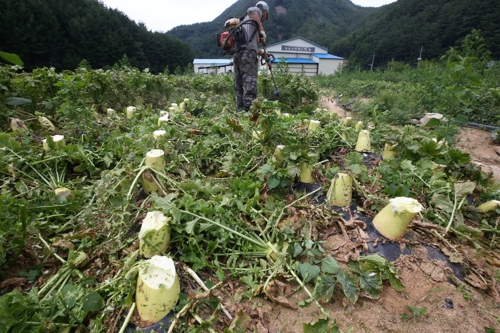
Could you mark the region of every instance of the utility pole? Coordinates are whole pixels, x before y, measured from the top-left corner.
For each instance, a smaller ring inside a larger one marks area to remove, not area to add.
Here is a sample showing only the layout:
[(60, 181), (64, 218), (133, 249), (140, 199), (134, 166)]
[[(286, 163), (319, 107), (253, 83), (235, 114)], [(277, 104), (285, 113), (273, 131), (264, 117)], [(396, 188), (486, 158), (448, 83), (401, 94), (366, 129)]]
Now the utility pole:
[(371, 66), (371, 72), (373, 69), (374, 63), (375, 53), (374, 53), (372, 58), (372, 62), (370, 66)]
[(417, 60), (420, 62), (422, 59), (422, 53), (424, 49), (423, 48), (423, 44), (421, 47), (419, 56)]

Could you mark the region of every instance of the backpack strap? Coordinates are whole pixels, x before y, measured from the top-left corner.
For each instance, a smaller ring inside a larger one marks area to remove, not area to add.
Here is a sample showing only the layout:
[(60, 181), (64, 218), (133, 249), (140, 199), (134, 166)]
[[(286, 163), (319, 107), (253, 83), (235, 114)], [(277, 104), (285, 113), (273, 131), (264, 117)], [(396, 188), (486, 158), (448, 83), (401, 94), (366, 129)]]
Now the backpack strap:
[(248, 39), (245, 45), (245, 48), (248, 47), (248, 46), (253, 39), (257, 32), (259, 28), (257, 21), (253, 19), (249, 19), (249, 20), (242, 22), (234, 29), (242, 27), (245, 24), (249, 24), (254, 25), (256, 29), (254, 31), (250, 37)]

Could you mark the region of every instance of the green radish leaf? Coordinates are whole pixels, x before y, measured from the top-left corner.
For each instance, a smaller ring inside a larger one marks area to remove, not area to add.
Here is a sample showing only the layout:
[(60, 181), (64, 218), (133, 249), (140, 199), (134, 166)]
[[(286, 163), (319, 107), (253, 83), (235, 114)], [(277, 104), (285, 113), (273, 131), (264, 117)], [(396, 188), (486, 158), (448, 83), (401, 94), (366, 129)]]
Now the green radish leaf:
[(401, 162), (401, 168), (404, 170), (406, 170), (411, 172), (415, 172), (416, 168), (412, 163), (410, 160), (405, 160)]
[(427, 313), (427, 309), (425, 308), (421, 308), (407, 305), (407, 309), (411, 312), (413, 316), (422, 316), (426, 314)]
[(441, 194), (436, 194), (431, 198), (431, 203), (435, 205), (436, 207), (437, 208), (449, 213), (453, 212), (454, 206), (454, 205), (450, 199), (446, 196)]
[(375, 272), (365, 271), (358, 277), (360, 286), (366, 293), (375, 298), (379, 298), (382, 292), (383, 288), (382, 280), (379, 273)]
[(359, 164), (355, 164), (347, 166), (348, 169), (352, 171), (351, 172), (358, 175), (364, 172), (366, 167), (364, 169), (364, 166)]
[(389, 263), (388, 264), (384, 270), (383, 274), (388, 275), (389, 279), (391, 285), (395, 290), (400, 291), (404, 290), (405, 287), (401, 279), (401, 277), (397, 272), (396, 268), (393, 264)]
[(373, 254), (371, 255), (358, 257), (360, 258), (358, 260), (361, 262), (368, 262), (372, 263), (381, 268), (387, 265), (388, 263), (388, 261), (384, 258), (377, 254)]
[(356, 165), (361, 165), (363, 160), (363, 155), (357, 152), (352, 152), (348, 154), (345, 161), (347, 166)]
[(431, 139), (425, 139), (420, 143), (420, 147), (418, 149), (419, 152), (424, 155), (434, 156), (440, 154), (442, 148), (438, 147), (438, 143), (435, 141)]
[(338, 326), (337, 325), (335, 319), (333, 322), (331, 327), (330, 324), (330, 319), (319, 319), (319, 320), (313, 323), (303, 323), (303, 333), (339, 333), (341, 332)]
[(356, 284), (356, 280), (353, 276), (349, 275), (348, 271), (344, 269), (336, 276), (337, 278), (337, 282), (338, 282), (342, 285), (343, 291), (346, 297), (350, 300), (352, 304), (355, 304), (359, 296), (360, 290)]
[(322, 260), (322, 266), (321, 268), (322, 272), (327, 273), (334, 274), (334, 275), (338, 273), (341, 269), (341, 268), (333, 257), (329, 256), (328, 256), (323, 259)]
[(227, 124), (231, 127), (234, 132), (239, 133), (243, 132), (243, 128), (239, 123), (237, 120), (233, 120), (227, 117), (226, 118), (226, 124)]
[(470, 194), (474, 191), (475, 187), (475, 183), (471, 182), (466, 182), (462, 183), (454, 183), (455, 192), (455, 196), (458, 198), (462, 198), (462, 197)]
[(31, 100), (25, 98), (13, 97), (8, 97), (10, 98), (6, 98), (5, 103), (8, 105), (18, 106), (28, 104), (32, 102)]
[(209, 228), (214, 226), (212, 225), (214, 224), (208, 223), (200, 223), (200, 231), (204, 231)]
[(302, 277), (302, 278), (306, 284), (307, 283), (317, 277), (320, 271), (319, 267), (315, 265), (311, 265), (310, 263), (301, 263), (299, 266), (299, 270)]
[(244, 276), (239, 279), (246, 284), (248, 286), (252, 288), (254, 287), (254, 283), (253, 276), (251, 275), (247, 275), (249, 276)]
[(5, 133), (0, 133), (0, 147), (3, 147), (8, 148), (14, 151), (15, 151), (21, 148), (21, 144), (11, 137), (9, 134)]
[(460, 124), (462, 125), (466, 125), (469, 121), (468, 117), (464, 115), (457, 115), (454, 120)]
[(10, 53), (0, 51), (0, 57), (11, 63), (15, 65), (22, 66), (24, 65), (23, 61), (21, 59), (18, 55)]
[(441, 120), (436, 118), (431, 118), (426, 124), (424, 127), (436, 127), (440, 125), (441, 124)]
[(268, 187), (271, 190), (275, 188), (280, 184), (280, 180), (276, 178), (271, 176), (267, 181)]
[(303, 323), (303, 332), (306, 333), (328, 333), (329, 331), (328, 327), (329, 323), (329, 319), (319, 319), (317, 322), (313, 323)]
[(193, 235), (194, 233), (194, 229), (197, 224), (199, 219), (197, 218), (194, 220), (186, 223), (186, 227), (185, 228), (186, 232), (190, 235)]
[(472, 159), (471, 158), (470, 154), (462, 152), (461, 150), (456, 148), (453, 148), (448, 150), (448, 154), (452, 161), (458, 164), (459, 165), (464, 165), (470, 163)]
[(303, 252), (303, 248), (297, 243), (294, 243), (294, 249), (293, 256), (294, 258), (301, 254)]
[(83, 300), (83, 308), (82, 306), (83, 311), (88, 312), (96, 311), (100, 310), (105, 307), (104, 306), (104, 301), (102, 297), (99, 293), (95, 291), (92, 291), (86, 295)]
[(79, 290), (77, 286), (74, 286), (70, 284), (66, 284), (62, 290), (62, 295), (67, 307), (71, 309), (75, 304), (78, 296), (78, 292)]
[(246, 314), (241, 311), (239, 311), (230, 326), (227, 332), (236, 333), (245, 333), (248, 325), (250, 324), (250, 320), (251, 320), (250, 316)]
[(300, 171), (300, 167), (296, 165), (289, 165), (287, 169), (288, 175), (290, 177), (294, 177), (299, 176), (301, 172)]
[(319, 302), (326, 303), (330, 301), (333, 296), (334, 289), (336, 282), (335, 278), (331, 276), (325, 275), (319, 275), (319, 276), (314, 289), (314, 296)]

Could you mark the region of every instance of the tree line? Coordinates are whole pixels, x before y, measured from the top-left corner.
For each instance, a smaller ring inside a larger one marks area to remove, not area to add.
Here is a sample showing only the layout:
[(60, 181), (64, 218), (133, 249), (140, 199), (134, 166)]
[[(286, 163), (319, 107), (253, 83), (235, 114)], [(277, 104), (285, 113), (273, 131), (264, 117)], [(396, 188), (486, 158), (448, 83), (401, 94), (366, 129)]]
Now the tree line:
[[(422, 47), (422, 58), (429, 60), (438, 58), (451, 47), (458, 47), (463, 39), (474, 29), (480, 30), (487, 47), (491, 52), (494, 59), (500, 58), (500, 26), (496, 22), (500, 14), (500, 6), (497, 0), (402, 0), (377, 8), (366, 8), (355, 5), (349, 0), (267, 0), (270, 7), (270, 20), (264, 24), (269, 44), (275, 43), (300, 36), (329, 49), (329, 53), (349, 59), (349, 65), (369, 69), (373, 59), (374, 67), (383, 66), (392, 61), (398, 61), (413, 64), (417, 63)], [(214, 21), (181, 26), (171, 29), (168, 33), (190, 44), (196, 58), (206, 58), (221, 57), (221, 53), (215, 43), (215, 32), (222, 30), (226, 19), (230, 17), (239, 17), (245, 14), (247, 8), (255, 4), (255, 0), (239, 0), (225, 10)]]
[(0, 30), (0, 51), (18, 54), (23, 59), (25, 68), (28, 70), (40, 67), (54, 67), (58, 70), (75, 69), (83, 59), (93, 68), (105, 68), (115, 64), (126, 57), (130, 65), (142, 69), (148, 68), (153, 73), (168, 71), (173, 72), (177, 69), (183, 69), (192, 64), (193, 54), (189, 45), (165, 33), (149, 31), (143, 23), (137, 24), (120, 11), (108, 8), (96, 0), (0, 0), (0, 15), (1, 19)]

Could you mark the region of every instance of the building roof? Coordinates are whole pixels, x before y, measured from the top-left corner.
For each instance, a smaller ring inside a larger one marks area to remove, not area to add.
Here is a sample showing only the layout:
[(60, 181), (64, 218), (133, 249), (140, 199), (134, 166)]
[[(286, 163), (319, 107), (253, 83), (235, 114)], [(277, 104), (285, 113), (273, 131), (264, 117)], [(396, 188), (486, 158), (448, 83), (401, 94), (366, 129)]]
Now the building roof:
[(299, 39), (301, 39), (322, 49), (326, 51), (328, 51), (328, 49), (311, 41), (300, 36), (294, 38), (286, 40), (271, 44), (267, 45), (267, 47), (271, 47), (272, 46), (282, 44), (291, 41)]
[(329, 59), (340, 60), (344, 60), (344, 58), (329, 54), (317, 53), (312, 53), (312, 56), (316, 57), (320, 59)]
[(271, 62), (277, 63), (278, 62), (283, 62), (283, 60), (288, 63), (293, 64), (318, 64), (314, 60), (305, 58), (279, 58), (281, 59), (276, 59)]
[(233, 61), (230, 59), (194, 59), (193, 62), (194, 65), (205, 65), (209, 64), (222, 65), (227, 65)]

